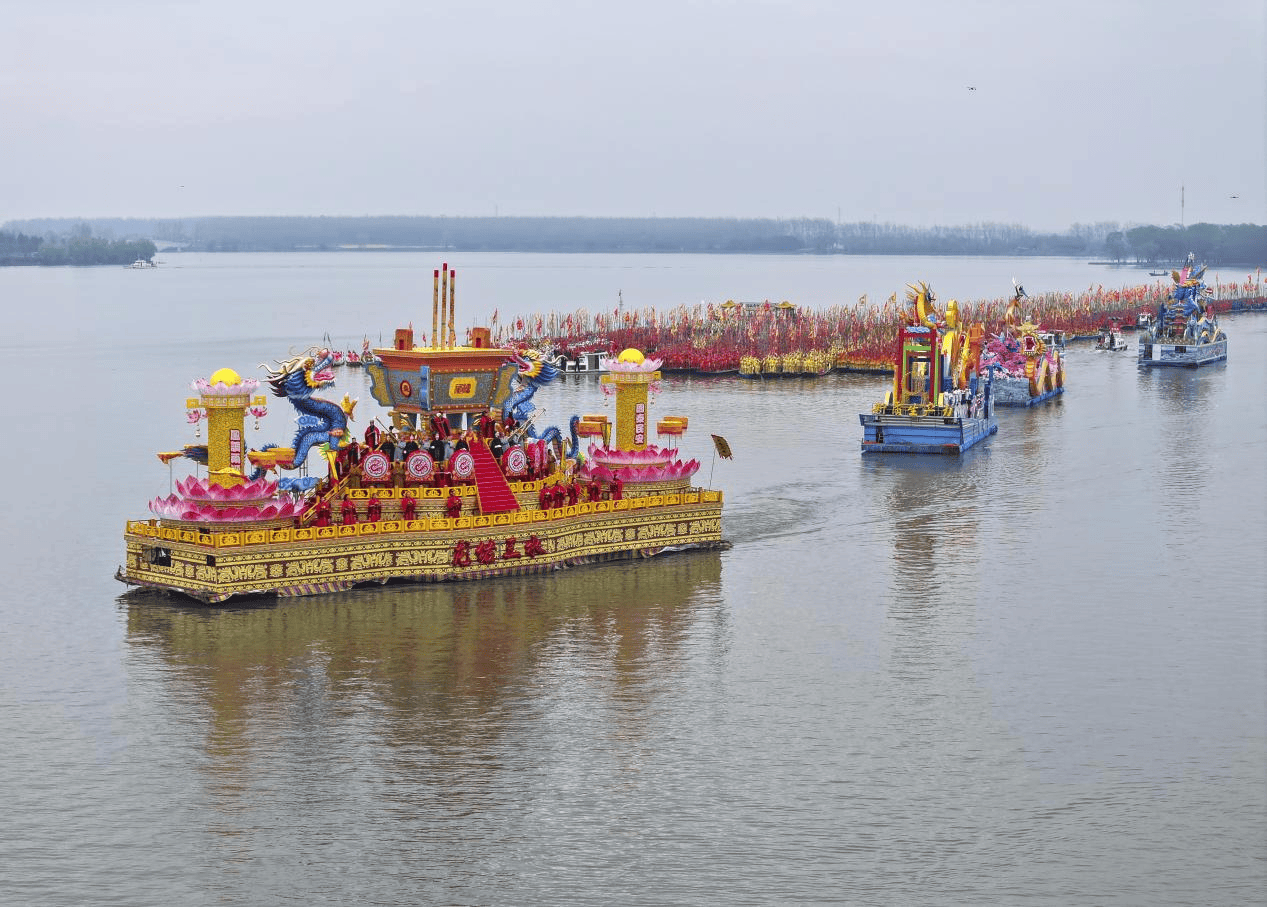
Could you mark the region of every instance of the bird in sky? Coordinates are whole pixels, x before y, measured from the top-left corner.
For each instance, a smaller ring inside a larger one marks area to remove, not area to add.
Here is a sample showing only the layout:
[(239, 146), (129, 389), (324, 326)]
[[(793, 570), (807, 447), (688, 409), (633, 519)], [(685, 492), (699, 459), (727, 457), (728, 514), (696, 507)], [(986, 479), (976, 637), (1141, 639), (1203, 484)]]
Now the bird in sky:
[(967, 87), (969, 91), (976, 91), (978, 87), (974, 86), (969, 86)]
[(1239, 196), (1234, 194), (1229, 196), (1230, 199), (1237, 199), (1240, 197)]

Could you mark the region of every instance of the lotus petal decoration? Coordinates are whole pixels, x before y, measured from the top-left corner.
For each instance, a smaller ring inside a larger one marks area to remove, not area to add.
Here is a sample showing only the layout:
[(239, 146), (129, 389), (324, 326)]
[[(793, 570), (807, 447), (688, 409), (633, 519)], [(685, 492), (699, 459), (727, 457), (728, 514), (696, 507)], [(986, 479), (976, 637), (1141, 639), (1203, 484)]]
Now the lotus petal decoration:
[(270, 499), (275, 497), (278, 490), (276, 482), (265, 477), (229, 487), (207, 482), (195, 476), (191, 476), (176, 481), (176, 488), (182, 498), (212, 502), (223, 502)]
[(627, 483), (646, 483), (689, 477), (699, 470), (700, 463), (696, 460), (682, 462), (671, 449), (650, 446), (640, 451), (627, 451), (601, 447), (591, 444), (588, 457), (581, 473), (584, 478), (610, 481), (614, 476)]
[(227, 385), (222, 382), (210, 383), (204, 378), (198, 378), (191, 382), (191, 387), (202, 395), (209, 396), (223, 397), (249, 395), (259, 387), (259, 380), (247, 378), (238, 383)]
[(302, 509), (294, 500), (276, 498), (277, 484), (263, 478), (228, 488), (190, 476), (175, 482), (177, 493), (151, 500), (149, 510), (161, 518), (216, 523), (245, 522), (296, 516)]
[(618, 373), (649, 373), (659, 370), (663, 363), (663, 359), (647, 358), (640, 362), (621, 361), (611, 357), (601, 357), (599, 363), (600, 369)]

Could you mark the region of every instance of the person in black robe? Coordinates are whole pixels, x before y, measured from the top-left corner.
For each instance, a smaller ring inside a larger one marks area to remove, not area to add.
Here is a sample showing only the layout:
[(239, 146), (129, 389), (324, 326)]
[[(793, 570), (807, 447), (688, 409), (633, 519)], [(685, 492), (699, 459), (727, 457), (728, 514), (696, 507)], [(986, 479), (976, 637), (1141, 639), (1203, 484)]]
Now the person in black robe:
[(444, 462), (447, 458), (447, 446), (443, 438), (439, 436), (434, 436), (428, 446), (428, 450), (434, 462), (438, 465)]

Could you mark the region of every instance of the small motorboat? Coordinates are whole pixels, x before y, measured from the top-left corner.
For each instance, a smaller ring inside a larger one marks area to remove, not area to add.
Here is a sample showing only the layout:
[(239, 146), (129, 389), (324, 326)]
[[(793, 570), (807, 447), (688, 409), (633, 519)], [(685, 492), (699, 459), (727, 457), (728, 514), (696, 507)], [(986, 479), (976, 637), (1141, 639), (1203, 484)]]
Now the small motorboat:
[(1124, 338), (1120, 327), (1116, 322), (1101, 328), (1096, 347), (1098, 351), (1122, 351), (1128, 349), (1128, 345)]

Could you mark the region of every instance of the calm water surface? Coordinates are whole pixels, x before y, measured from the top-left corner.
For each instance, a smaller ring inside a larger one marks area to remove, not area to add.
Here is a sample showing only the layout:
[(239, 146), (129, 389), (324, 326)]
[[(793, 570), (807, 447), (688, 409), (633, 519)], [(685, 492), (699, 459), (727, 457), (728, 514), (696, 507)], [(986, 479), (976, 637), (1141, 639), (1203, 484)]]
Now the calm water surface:
[[(182, 414), (189, 381), (228, 364), (243, 373), (330, 333), (356, 344), (429, 311), (431, 259), (406, 256), (169, 256), (157, 271), (0, 269), (12, 440), (2, 448), (10, 518), (1, 524), (7, 587), (0, 651), (0, 786), (7, 808), (0, 834), (0, 902), (19, 904), (1129, 904), (1249, 904), (1267, 889), (1267, 499), (1264, 488), (1267, 316), (1227, 317), (1231, 361), (1199, 372), (1141, 372), (1128, 356), (1073, 349), (1066, 396), (1035, 411), (1003, 411), (999, 434), (960, 460), (860, 456), (857, 415), (882, 394), (886, 379), (856, 376), (770, 382), (668, 377), (656, 411), (691, 418), (684, 446), (727, 497), (725, 529), (735, 548), (475, 584), (409, 587), (210, 609), (152, 594), (120, 594), (121, 527), (170, 483), (154, 452), (194, 440)], [(606, 304), (619, 288), (632, 305), (773, 296), (833, 304), (918, 279), (959, 298), (1004, 295), (1014, 273), (1032, 292), (1140, 282), (1053, 259), (1046, 287), (1015, 260), (979, 259), (973, 279), (959, 260), (597, 256), (486, 256), (459, 261), (459, 315)], [(537, 394), (548, 424), (602, 406), (595, 378), (567, 378)], [(275, 405), (252, 443), (287, 442), (293, 414)], [(345, 369), (335, 390), (359, 398), (358, 423), (375, 410), (363, 375)], [(713, 462), (708, 432), (726, 435), (736, 459)], [(679, 284), (681, 298), (629, 299)]]

